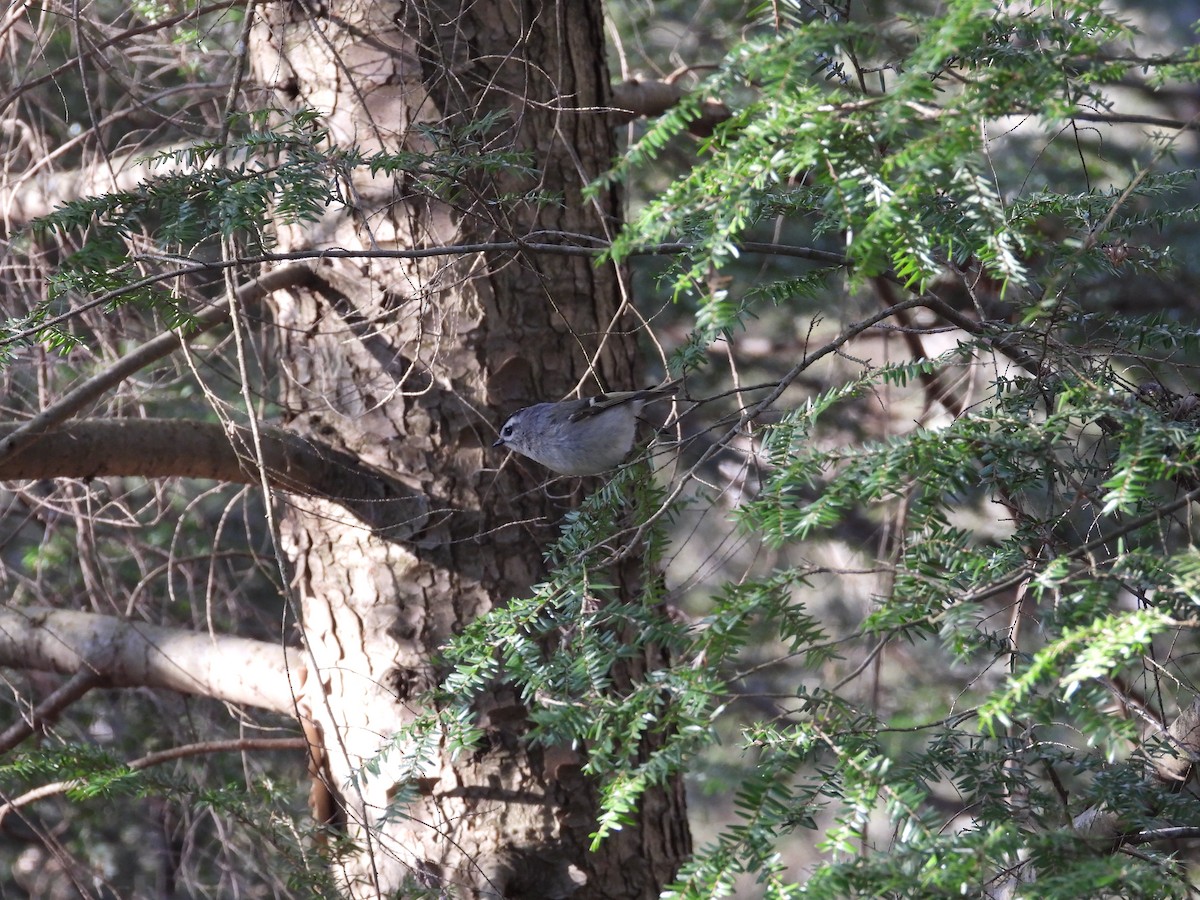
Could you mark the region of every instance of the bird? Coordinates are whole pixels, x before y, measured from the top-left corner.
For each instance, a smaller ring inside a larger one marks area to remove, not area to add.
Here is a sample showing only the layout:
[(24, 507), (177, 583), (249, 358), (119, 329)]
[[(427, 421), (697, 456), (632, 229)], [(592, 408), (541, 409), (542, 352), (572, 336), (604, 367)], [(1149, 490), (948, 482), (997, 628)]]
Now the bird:
[(638, 414), (646, 403), (674, 395), (682, 382), (675, 380), (656, 387), (635, 391), (605, 393), (581, 399), (540, 403), (517, 410), (505, 422), (493, 447), (505, 447), (530, 459), (561, 475), (576, 476), (595, 475), (615, 468), (629, 455), (636, 439)]

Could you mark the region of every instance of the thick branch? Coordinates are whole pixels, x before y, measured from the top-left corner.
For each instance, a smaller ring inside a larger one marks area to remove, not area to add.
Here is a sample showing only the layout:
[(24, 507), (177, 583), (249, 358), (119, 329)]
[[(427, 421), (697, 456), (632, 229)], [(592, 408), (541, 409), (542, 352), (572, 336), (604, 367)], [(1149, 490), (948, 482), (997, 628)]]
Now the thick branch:
[[(623, 124), (636, 118), (658, 116), (675, 106), (683, 99), (685, 92), (677, 82), (670, 80), (646, 80), (634, 78), (613, 85), (612, 92), (614, 110), (610, 114), (610, 120), (615, 124)], [(688, 123), (688, 129), (694, 136), (705, 137), (712, 133), (716, 125), (729, 119), (732, 114), (725, 104), (712, 98), (707, 98), (699, 104), (697, 117)]]
[[(218, 424), (183, 420), (138, 419), (77, 420), (32, 437), (32, 450), (0, 461), (0, 481), (117, 476), (201, 478), (230, 483), (256, 484), (260, 481), (249, 427), (234, 426), (228, 431)], [(424, 526), (428, 512), (425, 497), (387, 474), (370, 468), (351, 455), (280, 429), (265, 427), (260, 428), (264, 465), (270, 485), (285, 492), (326, 498), (341, 504), (373, 528), (401, 541)], [(0, 423), (0, 441), (19, 426)]]
[(296, 712), (295, 692), (302, 683), (304, 671), (299, 650), (257, 640), (138, 623), (114, 617), (65, 610), (0, 608), (0, 666), (50, 671), (73, 675), (84, 670), (93, 672), (114, 687), (154, 687), (198, 695), (287, 714)]

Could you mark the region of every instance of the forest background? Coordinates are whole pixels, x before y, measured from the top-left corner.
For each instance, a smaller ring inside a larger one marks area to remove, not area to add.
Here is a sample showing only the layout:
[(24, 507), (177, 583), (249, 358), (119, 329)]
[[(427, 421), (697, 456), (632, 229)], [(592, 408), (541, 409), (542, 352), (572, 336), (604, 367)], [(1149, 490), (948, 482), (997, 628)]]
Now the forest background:
[[(12, 3), (0, 17), (0, 365), (0, 657), (6, 690), (0, 742), (0, 897), (1194, 896), (1200, 821), (1190, 765), (1200, 752), (1195, 645), (1200, 576), (1193, 511), (1200, 496), (1196, 167), (1200, 113), (1194, 3), (808, 2), (217, 3)], [(650, 385), (682, 377), (676, 401), (654, 405), (632, 461), (602, 478), (562, 479), (491, 446), (501, 422), (526, 403)]]

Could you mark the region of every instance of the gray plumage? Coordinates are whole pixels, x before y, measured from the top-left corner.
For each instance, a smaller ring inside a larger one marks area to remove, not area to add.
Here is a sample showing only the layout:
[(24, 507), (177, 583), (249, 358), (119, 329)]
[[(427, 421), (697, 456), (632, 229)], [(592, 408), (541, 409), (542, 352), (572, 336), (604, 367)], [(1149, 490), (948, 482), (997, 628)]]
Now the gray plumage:
[(614, 468), (622, 462), (632, 449), (636, 439), (638, 414), (647, 402), (674, 394), (680, 383), (676, 381), (651, 389), (603, 394), (583, 399), (538, 404), (520, 409), (508, 418), (493, 446), (507, 448), (531, 459), (559, 474), (577, 476), (597, 474)]

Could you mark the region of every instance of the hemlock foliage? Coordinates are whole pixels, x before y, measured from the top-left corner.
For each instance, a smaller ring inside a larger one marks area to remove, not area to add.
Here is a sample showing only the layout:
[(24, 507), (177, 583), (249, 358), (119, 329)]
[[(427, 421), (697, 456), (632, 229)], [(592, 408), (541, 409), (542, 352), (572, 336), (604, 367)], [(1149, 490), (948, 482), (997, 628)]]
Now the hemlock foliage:
[[(694, 249), (660, 275), (709, 341), (756, 329), (753, 317), (815, 319), (811, 276), (789, 297), (789, 277), (749, 285), (742, 244), (780, 234), (845, 252), (845, 268), (827, 271), (826, 300), (917, 296), (934, 319), (897, 316), (894, 325), (956, 325), (955, 344), (921, 364), (860, 366), (857, 374), (800, 402), (776, 401), (772, 421), (745, 422), (740, 439), (759, 490), (732, 513), (743, 536), (760, 541), (782, 559), (809, 558), (822, 539), (844, 540), (863, 519), (876, 527), (844, 569), (878, 573), (864, 615), (835, 623), (819, 613), (821, 565), (767, 565), (688, 607), (696, 612), (685, 629), (640, 628), (640, 640), (670, 647), (675, 664), (657, 703), (631, 692), (641, 711), (685, 756), (705, 740), (725, 741), (737, 818), (686, 865), (672, 896), (704, 898), (748, 891), (747, 873), (764, 896), (1192, 896), (1191, 845), (1153, 839), (1155, 828), (1200, 825), (1195, 796), (1153, 777), (1144, 756), (1195, 695), (1196, 558), (1190, 514), (1197, 492), (1196, 310), (1163, 285), (1175, 278), (1194, 290), (1195, 171), (1177, 161), (1194, 156), (1194, 120), (1164, 117), (1130, 149), (1111, 87), (1155, 73), (1194, 78), (1194, 47), (1154, 60), (1138, 53), (1136, 21), (1100, 3), (1030, 4), (948, 2), (938, 12), (870, 21), (827, 4), (770, 4), (761, 29), (729, 53), (694, 97), (738, 98), (735, 110), (698, 149), (692, 167), (646, 203), (613, 247), (618, 259), (649, 242), (688, 241)], [(845, 440), (870, 399), (904, 384), (925, 392), (925, 407), (898, 433)], [(619, 178), (658, 166), (696, 112), (685, 105), (655, 123), (614, 170)], [(806, 338), (783, 367), (787, 379), (813, 378), (822, 338)], [(1118, 824), (1099, 841), (1073, 829), (1088, 810), (1113, 812)], [(675, 363), (711, 373), (703, 339), (688, 345)], [(818, 848), (801, 872), (785, 865), (798, 842)], [(761, 670), (776, 670), (753, 710), (744, 702)], [(559, 739), (590, 737), (556, 718), (543, 724)], [(1141, 833), (1147, 842), (1123, 846), (1117, 836)], [(603, 712), (588, 705), (589, 730)]]

